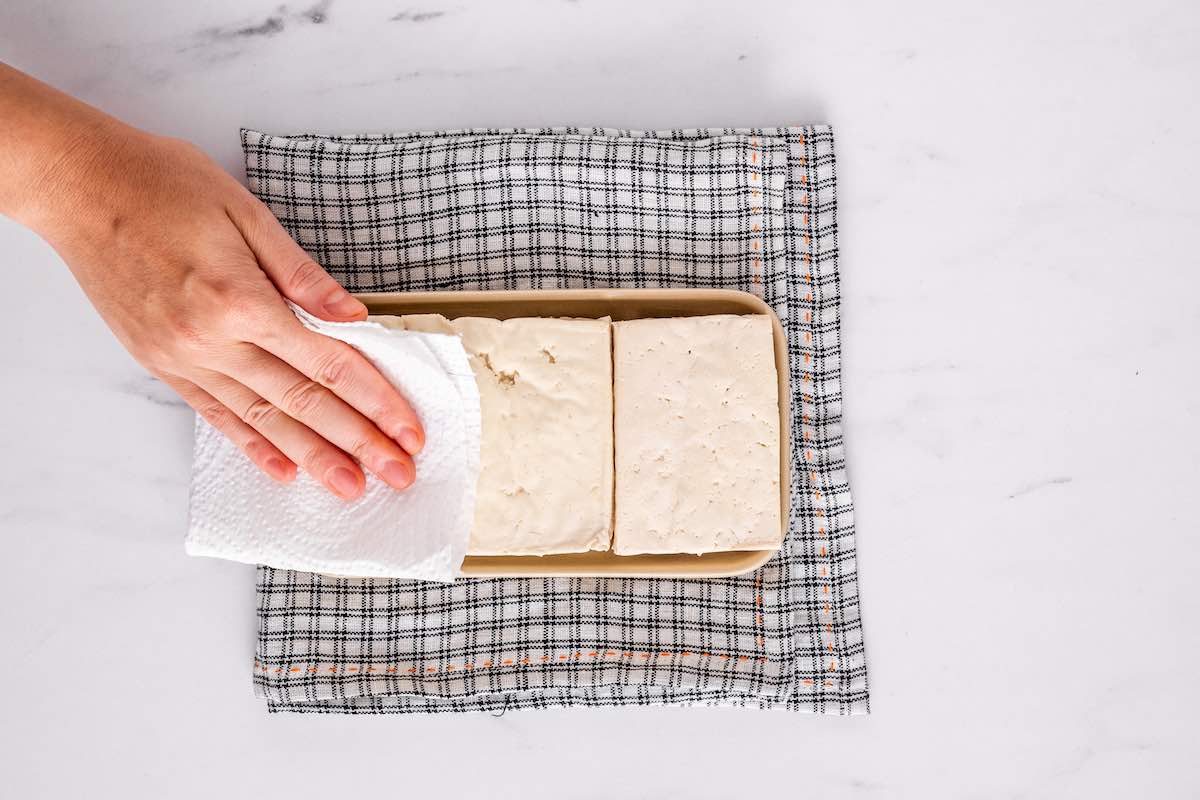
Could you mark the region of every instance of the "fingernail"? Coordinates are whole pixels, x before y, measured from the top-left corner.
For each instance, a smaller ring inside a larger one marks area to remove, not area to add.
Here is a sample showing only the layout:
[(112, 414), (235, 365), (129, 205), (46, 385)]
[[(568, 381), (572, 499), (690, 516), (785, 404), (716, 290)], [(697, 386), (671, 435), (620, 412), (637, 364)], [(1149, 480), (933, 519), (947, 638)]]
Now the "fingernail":
[(407, 488), (412, 482), (412, 473), (409, 467), (405, 464), (398, 461), (392, 460), (385, 463), (380, 472), (380, 476), (390, 485), (396, 488), (401, 489)]
[(324, 304), (324, 310), (334, 316), (347, 317), (360, 315), (366, 308), (360, 301), (353, 297), (343, 289), (339, 288), (328, 297)]
[(265, 461), (264, 466), (269, 475), (281, 482), (288, 482), (292, 478), (285, 462), (279, 458), (275, 457), (270, 457)]
[(350, 469), (343, 467), (335, 467), (326, 473), (326, 483), (337, 494), (344, 499), (353, 499), (359, 494), (360, 486), (358, 477)]
[(422, 439), (414, 429), (410, 428), (404, 428), (399, 432), (398, 441), (402, 448), (411, 455), (415, 455), (420, 452), (423, 446)]

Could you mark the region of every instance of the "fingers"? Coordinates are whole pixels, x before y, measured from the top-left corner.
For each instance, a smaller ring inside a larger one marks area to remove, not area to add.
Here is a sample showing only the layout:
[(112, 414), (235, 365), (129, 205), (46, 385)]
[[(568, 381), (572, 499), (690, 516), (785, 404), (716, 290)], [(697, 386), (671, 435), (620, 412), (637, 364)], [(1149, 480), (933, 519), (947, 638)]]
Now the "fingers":
[(288, 364), (256, 346), (247, 344), (243, 348), (240, 356), (225, 367), (228, 374), (276, 408), (352, 456), (387, 483), (397, 489), (407, 488), (415, 479), (415, 467), (409, 454), (368, 419), (319, 382), (312, 380)]
[(273, 355), (303, 372), (306, 377), (331, 391), (376, 425), (378, 429), (397, 442), (411, 455), (416, 455), (424, 447), (425, 435), (416, 412), (399, 391), (387, 381), (365, 357), (351, 346), (309, 330), (294, 322), (278, 330), (283, 335), (273, 335), (262, 339), (260, 346)]
[(230, 215), (256, 258), (259, 265), (283, 295), (313, 315), (331, 321), (350, 321), (366, 319), (368, 313), (366, 307), (346, 291), (293, 240), (264, 205), (254, 200), (249, 210)]
[(245, 453), (250, 460), (271, 477), (282, 483), (290, 482), (296, 476), (296, 465), (266, 438), (241, 419), (228, 407), (195, 384), (179, 377), (163, 374), (159, 378), (172, 388), (205, 420), (228, 438)]
[[(424, 432), (416, 412), (396, 388), (391, 385), (368, 360), (350, 346), (306, 329), (287, 314), (287, 320), (275, 315), (248, 338), (283, 361), (297, 368), (310, 379), (331, 390), (397, 442), (411, 455), (417, 454), (425, 445)], [(246, 220), (234, 220), (261, 267), (283, 295), (318, 317), (335, 321), (351, 321), (367, 317), (366, 307), (347, 293), (291, 239), (263, 204), (253, 200), (254, 206), (241, 214)]]
[(316, 480), (342, 499), (352, 500), (361, 495), (365, 487), (364, 476), (354, 460), (305, 425), (284, 413), (276, 406), (233, 378), (211, 371), (200, 378), (208, 390), (228, 408), (235, 410), (240, 420), (277, 445), (294, 463), (298, 464)]

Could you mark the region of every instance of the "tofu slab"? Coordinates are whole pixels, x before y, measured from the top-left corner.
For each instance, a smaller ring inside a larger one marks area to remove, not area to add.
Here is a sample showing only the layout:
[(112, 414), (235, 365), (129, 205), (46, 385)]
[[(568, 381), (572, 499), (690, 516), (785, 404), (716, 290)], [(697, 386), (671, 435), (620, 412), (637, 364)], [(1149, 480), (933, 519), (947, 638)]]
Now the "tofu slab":
[(612, 525), (613, 461), (611, 336), (610, 320), (535, 318), (510, 319), (462, 318), (449, 321), (437, 314), (371, 318), (390, 327), (459, 335), (468, 354), (480, 392), (482, 417), (481, 469), (477, 485), (475, 518), (468, 550), (469, 555), (545, 555), (610, 549)]
[(776, 548), (781, 543), (780, 496), (780, 440), (777, 380), (771, 322), (766, 315), (720, 315), (699, 317), (632, 320), (613, 324), (616, 484), (614, 550), (618, 555), (709, 552)]

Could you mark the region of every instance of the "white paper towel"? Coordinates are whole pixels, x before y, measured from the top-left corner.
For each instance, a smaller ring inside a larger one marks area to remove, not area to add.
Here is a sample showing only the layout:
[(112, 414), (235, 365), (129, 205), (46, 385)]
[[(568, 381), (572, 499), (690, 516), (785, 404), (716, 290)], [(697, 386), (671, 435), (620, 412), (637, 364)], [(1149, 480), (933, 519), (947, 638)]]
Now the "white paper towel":
[(195, 556), (209, 556), (276, 567), (351, 576), (411, 578), (449, 582), (457, 577), (466, 551), (472, 522), (479, 465), (481, 423), (479, 394), (466, 353), (457, 336), (392, 330), (372, 322), (334, 323), (322, 321), (292, 306), (304, 326), (355, 346), (408, 399), (420, 418), (426, 434), (426, 445), (415, 459), (417, 478), (406, 491), (397, 491), (367, 472), (365, 493), (351, 504), (337, 498), (302, 470), (290, 485), (279, 484), (261, 472), (235, 445), (201, 419), (197, 419), (186, 552)]

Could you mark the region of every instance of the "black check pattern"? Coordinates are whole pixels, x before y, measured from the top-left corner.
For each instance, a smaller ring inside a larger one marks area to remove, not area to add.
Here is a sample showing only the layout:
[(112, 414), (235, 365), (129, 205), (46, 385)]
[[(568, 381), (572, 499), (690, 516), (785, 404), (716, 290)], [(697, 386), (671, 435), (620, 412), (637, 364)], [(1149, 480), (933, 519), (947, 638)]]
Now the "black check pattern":
[(299, 243), (349, 289), (362, 291), (628, 287), (726, 287), (753, 291), (772, 304), (788, 332), (794, 413), (791, 527), (779, 555), (753, 574), (727, 579), (462, 579), (449, 586), (401, 580), (350, 579), (259, 567), (255, 689), (273, 711), (324, 713), (423, 713), (628, 704), (734, 705), (841, 714), (866, 713), (868, 693), (856, 581), (854, 532), (840, 426), (839, 300), (833, 136), (828, 126), (647, 132), (600, 129), (477, 130), (352, 137), (243, 135), (249, 185)]

